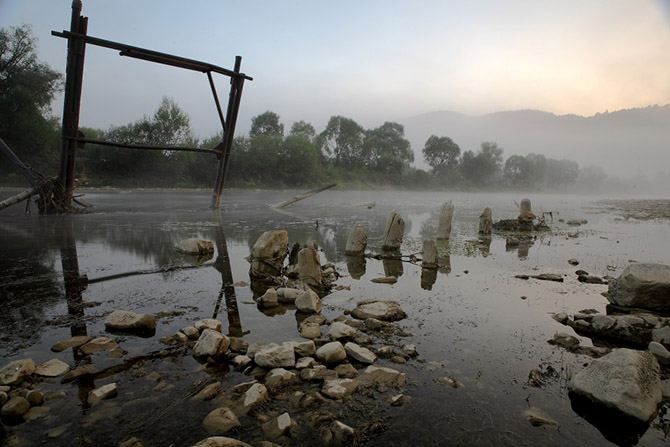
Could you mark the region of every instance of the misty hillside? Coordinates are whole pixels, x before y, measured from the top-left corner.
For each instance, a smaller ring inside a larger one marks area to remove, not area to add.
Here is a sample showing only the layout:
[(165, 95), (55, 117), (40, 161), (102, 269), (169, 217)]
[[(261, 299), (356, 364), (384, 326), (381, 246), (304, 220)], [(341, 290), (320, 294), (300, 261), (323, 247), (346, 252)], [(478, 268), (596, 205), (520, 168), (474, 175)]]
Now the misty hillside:
[(608, 174), (623, 177), (633, 177), (640, 169), (650, 178), (660, 171), (670, 171), (670, 105), (664, 105), (602, 113), (589, 117), (574, 115), (556, 115), (542, 111), (530, 110), (499, 112), (481, 116), (467, 116), (456, 112), (444, 111), (428, 113), (406, 119), (403, 123), (405, 127), (405, 134), (415, 151), (417, 166), (424, 166), (421, 151), (427, 139), (432, 135), (451, 137), (460, 147), (461, 151), (470, 150), (477, 152), (482, 141), (494, 141), (504, 148), (504, 156), (538, 153), (552, 158), (576, 160), (581, 167), (592, 165), (602, 166)]

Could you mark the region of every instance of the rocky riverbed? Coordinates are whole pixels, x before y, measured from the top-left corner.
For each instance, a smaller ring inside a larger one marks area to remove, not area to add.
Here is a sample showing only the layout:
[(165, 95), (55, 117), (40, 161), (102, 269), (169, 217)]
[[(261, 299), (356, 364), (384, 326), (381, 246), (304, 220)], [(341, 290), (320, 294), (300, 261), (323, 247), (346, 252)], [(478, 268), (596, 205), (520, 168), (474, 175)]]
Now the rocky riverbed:
[[(667, 222), (661, 220), (620, 220), (615, 212), (592, 201), (569, 203), (558, 197), (533, 198), (533, 214), (546, 228), (497, 230), (488, 219), (514, 221), (519, 213), (511, 197), (466, 195), (451, 197), (453, 219), (448, 242), (439, 240), (441, 211), (450, 211), (441, 195), (376, 194), (374, 208), (353, 206), (367, 198), (328, 191), (318, 203), (295, 204), (293, 213), (268, 211), (266, 204), (280, 201), (266, 192), (231, 198), (221, 214), (205, 212), (208, 196), (189, 193), (181, 197), (150, 196), (153, 204), (140, 213), (123, 209), (121, 193), (97, 196), (103, 212), (61, 219), (0, 216), (5, 234), (3, 255), (1, 361), (2, 441), (5, 445), (316, 445), (566, 445), (665, 445), (668, 431), (666, 313), (660, 308), (644, 309), (614, 300), (618, 293), (616, 283), (630, 265), (663, 264), (668, 248)], [(642, 383), (646, 385), (626, 391), (622, 400), (593, 389), (592, 383)], [(405, 227), (398, 251), (382, 251), (389, 233), (384, 227), (388, 221)], [(365, 244), (348, 242), (349, 230), (360, 226), (366, 233)], [(279, 241), (282, 249), (256, 247), (258, 240)]]

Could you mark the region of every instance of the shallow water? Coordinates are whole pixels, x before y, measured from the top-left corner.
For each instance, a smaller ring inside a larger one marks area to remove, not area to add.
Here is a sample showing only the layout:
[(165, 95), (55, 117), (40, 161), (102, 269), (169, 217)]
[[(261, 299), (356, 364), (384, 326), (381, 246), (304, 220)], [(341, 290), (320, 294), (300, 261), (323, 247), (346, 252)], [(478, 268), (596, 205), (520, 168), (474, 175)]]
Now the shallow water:
[[(594, 309), (605, 313), (604, 285), (579, 284), (574, 271), (579, 268), (598, 276), (616, 276), (632, 261), (668, 263), (670, 227), (662, 212), (655, 220), (630, 218), (628, 201), (600, 202), (605, 198), (541, 195), (530, 196), (535, 213), (553, 211), (552, 232), (539, 234), (531, 245), (507, 251), (504, 236), (495, 234), (488, 245), (477, 240), (478, 215), (489, 205), (495, 220), (516, 217), (518, 196), (506, 194), (379, 192), (347, 192), (330, 190), (277, 212), (267, 206), (288, 198), (292, 192), (226, 192), (221, 212), (210, 211), (208, 192), (90, 192), (84, 198), (93, 205), (88, 214), (69, 216), (25, 215), (20, 205), (0, 213), (0, 345), (1, 365), (18, 358), (32, 358), (38, 364), (55, 357), (73, 365), (89, 360), (74, 357), (71, 350), (53, 354), (51, 345), (74, 334), (105, 335), (103, 319), (114, 308), (149, 313), (175, 309), (181, 314), (160, 319), (155, 337), (114, 337), (127, 352), (122, 359), (108, 359), (103, 353), (92, 356), (97, 370), (124, 364), (128, 367), (86, 383), (43, 382), (38, 388), (46, 394), (64, 392), (67, 396), (44, 404), (52, 408), (46, 418), (7, 427), (26, 445), (80, 445), (85, 438), (99, 445), (114, 445), (136, 435), (147, 445), (190, 445), (207, 436), (200, 422), (217, 405), (186, 400), (198, 383), (218, 379), (227, 387), (251, 379), (235, 371), (207, 371), (187, 353), (165, 357), (142, 357), (166, 349), (158, 340), (201, 318), (216, 317), (224, 323), (224, 332), (244, 337), (245, 341), (266, 343), (299, 338), (293, 309), (274, 314), (261, 312), (252, 299), (246, 257), (257, 237), (266, 230), (287, 229), (290, 243), (318, 244), (322, 263), (334, 261), (341, 276), (336, 284), (350, 287), (324, 297), (324, 314), (333, 318), (354, 307), (357, 300), (376, 297), (398, 301), (409, 316), (399, 324), (412, 335), (394, 342), (416, 344), (419, 358), (399, 366), (382, 359), (379, 364), (405, 371), (410, 379), (405, 391), (413, 400), (401, 407), (388, 407), (382, 394), (360, 401), (372, 414), (357, 410), (354, 404), (327, 407), (350, 426), (365, 426), (365, 418), (380, 419), (383, 428), (364, 445), (613, 445), (635, 445), (640, 434), (639, 445), (666, 445), (669, 422), (665, 407), (645, 433), (617, 432), (607, 424), (593, 426), (567, 395), (567, 378), (591, 360), (546, 343), (557, 332), (573, 332), (551, 319), (551, 313)], [(440, 252), (448, 266), (432, 275), (413, 263), (367, 259), (364, 266), (349, 263), (343, 254), (348, 229), (361, 223), (369, 234), (368, 249), (378, 251), (387, 214), (396, 208), (408, 222), (402, 253), (420, 253), (422, 239), (434, 237), (440, 205), (450, 199), (455, 205), (452, 239)], [(217, 249), (211, 260), (189, 258), (172, 251), (173, 244), (189, 236), (213, 240)], [(110, 382), (119, 384), (119, 396), (90, 408), (84, 401), (87, 391)], [(542, 409), (560, 424), (560, 428), (530, 426), (522, 412), (533, 406)], [(530, 369), (551, 365), (558, 373), (541, 389), (525, 385)], [(515, 279), (518, 274), (564, 273), (564, 283)], [(374, 284), (370, 279), (392, 273), (401, 275), (395, 285)], [(259, 438), (259, 430), (242, 429), (233, 436), (251, 443)], [(457, 390), (435, 382), (439, 377), (452, 376), (465, 385)], [(64, 434), (55, 439), (46, 439), (47, 431), (69, 424)], [(588, 219), (586, 226), (570, 227), (558, 220)], [(567, 264), (570, 257), (580, 260), (577, 268)], [(353, 205), (374, 201), (375, 208)]]

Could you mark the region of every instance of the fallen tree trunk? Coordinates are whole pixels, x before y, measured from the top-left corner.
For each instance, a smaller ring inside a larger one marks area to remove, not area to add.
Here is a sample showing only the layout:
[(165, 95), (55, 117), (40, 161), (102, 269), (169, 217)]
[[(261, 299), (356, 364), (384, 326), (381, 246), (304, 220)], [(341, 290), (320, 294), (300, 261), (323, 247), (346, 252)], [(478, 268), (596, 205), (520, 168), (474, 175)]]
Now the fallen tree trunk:
[(8, 207), (21, 202), (28, 199), (34, 195), (39, 187), (37, 186), (25, 191), (24, 191), (19, 194), (6, 199), (0, 202), (0, 211)]
[(280, 209), (298, 201), (305, 199), (323, 191), (337, 186), (337, 183), (330, 183), (332, 184), (325, 185), (313, 190), (308, 191), (283, 202), (273, 205), (272, 204), (272, 208)]

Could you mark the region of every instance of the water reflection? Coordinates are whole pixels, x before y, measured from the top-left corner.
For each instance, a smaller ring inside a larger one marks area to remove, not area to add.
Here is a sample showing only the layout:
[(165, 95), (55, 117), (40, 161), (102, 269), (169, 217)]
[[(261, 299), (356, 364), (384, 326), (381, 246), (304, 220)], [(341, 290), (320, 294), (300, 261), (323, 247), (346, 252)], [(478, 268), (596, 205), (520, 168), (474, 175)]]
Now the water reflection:
[(213, 318), (217, 318), (220, 311), (222, 298), (225, 297), (225, 310), (228, 316), (229, 331), (229, 335), (237, 337), (241, 337), (246, 333), (242, 331), (241, 320), (235, 290), (230, 260), (223, 223), (223, 217), (220, 210), (216, 210), (215, 215), (218, 224), (215, 235), (218, 255), (216, 260), (214, 266), (221, 274), (222, 284), (213, 314)]
[(365, 275), (366, 271), (366, 258), (363, 256), (346, 256), (346, 263), (349, 274), (352, 278), (358, 280)]

